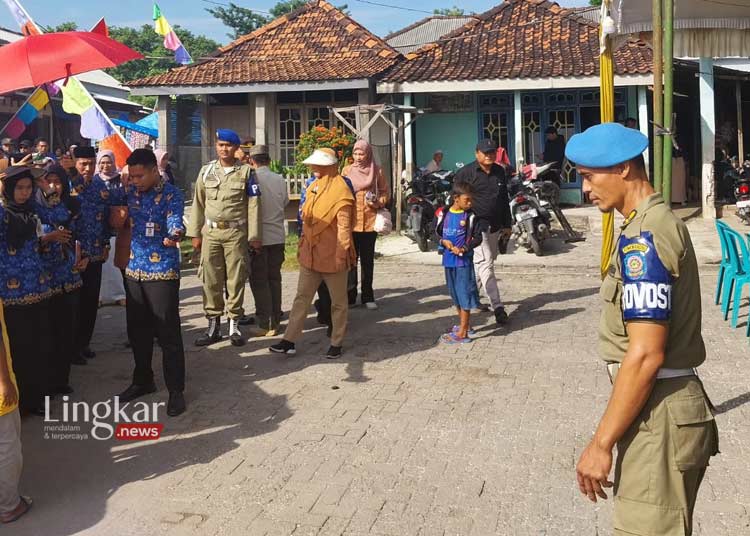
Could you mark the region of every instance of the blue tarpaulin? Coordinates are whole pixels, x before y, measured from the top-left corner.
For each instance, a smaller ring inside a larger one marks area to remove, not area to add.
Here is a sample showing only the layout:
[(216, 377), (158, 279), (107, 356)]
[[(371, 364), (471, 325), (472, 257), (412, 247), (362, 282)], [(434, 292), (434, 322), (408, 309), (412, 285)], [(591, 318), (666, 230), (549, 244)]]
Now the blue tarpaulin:
[(158, 117), (157, 113), (153, 113), (134, 123), (121, 119), (113, 119), (113, 123), (118, 126), (147, 135), (154, 138), (158, 138)]

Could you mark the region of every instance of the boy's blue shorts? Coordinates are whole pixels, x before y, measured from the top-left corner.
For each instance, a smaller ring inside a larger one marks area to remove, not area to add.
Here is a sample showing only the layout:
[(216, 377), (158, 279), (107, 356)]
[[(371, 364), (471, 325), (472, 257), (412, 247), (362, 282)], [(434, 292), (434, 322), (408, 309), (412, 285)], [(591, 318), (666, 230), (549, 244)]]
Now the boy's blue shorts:
[(464, 267), (445, 268), (446, 281), (449, 293), (455, 305), (461, 309), (469, 311), (480, 307), (477, 283), (473, 265)]

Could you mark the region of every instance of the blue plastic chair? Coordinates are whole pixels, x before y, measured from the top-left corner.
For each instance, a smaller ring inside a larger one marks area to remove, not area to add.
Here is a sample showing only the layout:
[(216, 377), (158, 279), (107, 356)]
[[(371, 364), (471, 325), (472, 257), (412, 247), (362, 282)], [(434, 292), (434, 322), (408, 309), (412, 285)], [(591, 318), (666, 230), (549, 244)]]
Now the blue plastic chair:
[(738, 317), (742, 296), (742, 291), (745, 285), (750, 285), (750, 249), (746, 240), (740, 233), (728, 227), (723, 229), (723, 233), (732, 266), (727, 269), (727, 273), (729, 280), (723, 291), (722, 305), (725, 321), (728, 317), (731, 294), (732, 315), (731, 324), (732, 328), (737, 328)]
[(727, 225), (719, 220), (715, 220), (715, 222), (720, 243), (722, 255), (719, 270), (715, 295), (715, 304), (718, 305), (720, 303), (722, 291), (728, 273), (728, 269), (731, 268), (731, 261), (723, 232)]

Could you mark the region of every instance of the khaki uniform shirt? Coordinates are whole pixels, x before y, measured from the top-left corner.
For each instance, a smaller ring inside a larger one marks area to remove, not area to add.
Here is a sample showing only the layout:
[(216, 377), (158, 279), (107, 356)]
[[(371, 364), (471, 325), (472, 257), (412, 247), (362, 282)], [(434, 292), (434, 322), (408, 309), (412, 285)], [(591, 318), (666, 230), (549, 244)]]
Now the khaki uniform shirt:
[(621, 228), (621, 234), (610, 262), (609, 271), (601, 287), (600, 296), (604, 302), (599, 329), (600, 353), (606, 362), (622, 362), (629, 344), (626, 328), (627, 321), (663, 322), (668, 324), (669, 331), (665, 352), (664, 368), (688, 368), (700, 366), (705, 359), (705, 348), (701, 333), (701, 307), (700, 284), (696, 257), (687, 227), (664, 203), (661, 194), (655, 193), (643, 201), (628, 217)]
[(261, 230), (260, 191), (250, 167), (238, 162), (229, 172), (225, 172), (219, 161), (213, 161), (201, 168), (195, 186), (195, 191), (190, 220), (187, 229), (187, 235), (193, 237), (201, 237), (203, 227), (207, 219), (216, 222), (244, 222), (240, 228), (247, 233), (248, 241), (261, 241)]

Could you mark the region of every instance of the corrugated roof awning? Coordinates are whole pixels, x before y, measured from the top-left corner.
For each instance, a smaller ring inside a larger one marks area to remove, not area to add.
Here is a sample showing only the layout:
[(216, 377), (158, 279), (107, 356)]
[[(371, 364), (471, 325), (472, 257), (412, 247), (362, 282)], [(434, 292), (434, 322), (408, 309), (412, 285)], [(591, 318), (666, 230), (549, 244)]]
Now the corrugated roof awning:
[[(675, 3), (674, 28), (674, 57), (711, 57), (750, 56), (750, 0), (713, 1), (701, 0), (681, 0)], [(652, 32), (652, 0), (616, 0), (613, 5), (612, 16), (619, 34), (631, 34), (645, 32)]]

